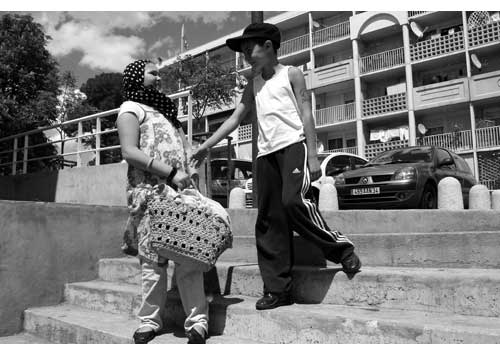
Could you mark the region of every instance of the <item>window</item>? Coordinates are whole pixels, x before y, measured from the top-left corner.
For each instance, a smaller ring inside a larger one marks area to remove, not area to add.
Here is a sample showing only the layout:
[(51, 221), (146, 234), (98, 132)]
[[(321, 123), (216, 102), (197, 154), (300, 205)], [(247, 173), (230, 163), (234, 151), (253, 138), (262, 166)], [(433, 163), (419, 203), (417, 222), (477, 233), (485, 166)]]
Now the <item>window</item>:
[[(439, 163), (449, 158), (453, 163), (453, 160), (450, 154), (446, 151), (442, 149), (437, 149), (436, 152), (437, 159), (437, 163)], [(451, 165), (443, 166), (442, 168), (450, 169), (455, 170), (456, 168), (455, 164), (453, 164)]]
[(330, 150), (335, 149), (339, 149), (343, 148), (343, 138), (335, 138), (333, 139), (329, 139), (328, 142), (328, 149)]
[(356, 147), (357, 143), (356, 145), (356, 139), (354, 138), (352, 139), (347, 139), (346, 142), (346, 147), (350, 148), (351, 147)]
[(345, 171), (346, 170), (350, 169), (350, 156), (343, 155), (339, 155), (334, 157), (329, 160), (326, 166), (325, 171), (326, 176), (336, 176)]

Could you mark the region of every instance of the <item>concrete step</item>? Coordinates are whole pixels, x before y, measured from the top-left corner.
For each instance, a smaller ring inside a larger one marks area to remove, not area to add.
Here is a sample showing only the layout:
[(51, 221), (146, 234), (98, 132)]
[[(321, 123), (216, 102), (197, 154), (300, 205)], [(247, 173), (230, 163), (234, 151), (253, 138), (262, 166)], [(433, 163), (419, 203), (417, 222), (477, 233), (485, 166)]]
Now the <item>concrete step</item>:
[(47, 340), (29, 333), (28, 333), (23, 332), (18, 334), (9, 336), (0, 337), (0, 344), (50, 344), (51, 342)]
[[(481, 231), (471, 232), (465, 232), (391, 233), (370, 233), (349, 235), (350, 239), (354, 244), (363, 263), (370, 266), (397, 266), (420, 267), (464, 267), (487, 268), (500, 268), (500, 231)], [(233, 247), (222, 254), (218, 261), (257, 263), (256, 241), (254, 235), (235, 237)], [(294, 243), (295, 265), (308, 265), (325, 266), (327, 262), (324, 258), (323, 252), (316, 246), (301, 237), (294, 237)]]
[[(500, 317), (500, 269), (458, 269), (383, 267), (364, 267), (361, 272), (353, 276), (347, 275), (337, 267), (298, 267), (293, 270), (294, 283), (293, 294), (298, 303), (315, 303), (418, 310), (422, 311), (496, 317)], [(140, 275), (138, 270), (134, 280), (129, 280), (130, 276), (112, 268), (115, 261), (126, 266), (125, 260), (108, 260), (101, 266), (102, 278), (106, 278), (115, 282), (96, 281), (68, 284), (66, 292), (67, 299), (74, 303), (97, 309), (104, 309), (111, 312), (126, 312), (133, 314), (140, 304)], [(205, 276), (205, 284), (207, 292), (257, 297), (261, 296), (263, 284), (257, 265), (219, 262), (215, 270)], [(170, 277), (174, 273), (172, 264), (168, 270)], [(133, 260), (129, 260), (130, 266), (135, 266)]]
[[(343, 306), (323, 305), (303, 305), (297, 304), (266, 311), (255, 311), (256, 299), (243, 296), (227, 296), (216, 298), (211, 306), (210, 333), (214, 336), (222, 334), (227, 337), (269, 343), (500, 343), (500, 318), (477, 317), (387, 309), (366, 309)], [(128, 343), (137, 322), (124, 316), (89, 310), (65, 304), (59, 306), (28, 309), (25, 314), (25, 327), (26, 331), (54, 342), (89, 343)]]
[[(113, 343), (117, 344), (133, 343), (132, 335), (138, 326), (139, 321), (124, 315), (113, 314), (91, 310), (66, 304), (61, 305), (27, 309), (25, 313), (24, 330), (31, 335), (52, 343), (75, 343), (106, 344)], [(188, 342), (182, 329), (174, 327), (168, 327), (163, 334), (156, 337), (150, 344), (184, 344)], [(259, 343), (250, 339), (233, 337), (228, 335), (214, 335), (207, 340), (207, 344), (249, 344)]]
[[(458, 232), (493, 231), (500, 232), (500, 216), (493, 210), (461, 210), (457, 211), (441, 210), (341, 210), (337, 211), (325, 211), (321, 213), (330, 227), (345, 234), (400, 233)], [(228, 209), (232, 222), (233, 231), (236, 236), (247, 236), (254, 235), (257, 209)]]

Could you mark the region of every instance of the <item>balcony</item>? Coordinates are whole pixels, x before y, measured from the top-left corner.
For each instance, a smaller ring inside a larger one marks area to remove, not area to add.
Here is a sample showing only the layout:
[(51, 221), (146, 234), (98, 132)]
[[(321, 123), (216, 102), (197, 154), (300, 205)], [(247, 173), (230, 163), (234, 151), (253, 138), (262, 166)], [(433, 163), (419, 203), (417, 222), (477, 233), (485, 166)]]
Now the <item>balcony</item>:
[(364, 74), (400, 66), (404, 64), (404, 47), (394, 49), (390, 50), (380, 53), (363, 57), (360, 58), (360, 73)]
[(471, 98), (473, 101), (486, 99), (500, 96), (500, 71), (496, 71), (473, 76), (470, 80), (470, 88)]
[(458, 79), (414, 88), (413, 92), (414, 96), (414, 104), (416, 110), (438, 107), (469, 101), (469, 88), (468, 81), (465, 77), (461, 79)]
[(451, 133), (447, 133), (439, 134), (435, 135), (425, 136), (422, 141), (423, 145), (432, 146), (442, 147), (450, 150), (456, 153), (471, 151), (473, 150), (472, 141), (472, 130), (466, 130), (464, 131), (459, 131)]
[(353, 78), (353, 60), (347, 60), (316, 68), (313, 70), (311, 78), (312, 82), (311, 83), (312, 88), (317, 88), (344, 81), (349, 80)]
[(469, 29), (468, 33), (469, 43), (471, 47), (476, 47), (494, 42), (498, 42), (500, 39), (500, 21), (496, 21), (485, 25), (479, 26)]
[(363, 117), (367, 117), (380, 115), (394, 112), (405, 111), (407, 108), (407, 103), (406, 92), (369, 99), (363, 101), (362, 109), (362, 113)]
[(309, 33), (301, 36), (282, 42), (280, 47), (278, 50), (278, 57), (281, 57), (308, 49), (309, 45)]
[(357, 147), (347, 147), (345, 148), (333, 149), (329, 150), (325, 150), (320, 153), (348, 153), (352, 154), (357, 155), (358, 153)]
[(350, 103), (348, 104), (334, 106), (323, 109), (317, 110), (315, 111), (316, 123), (316, 127), (326, 126), (347, 121), (356, 119), (355, 108), (355, 103)]
[(370, 160), (376, 156), (381, 153), (389, 150), (402, 148), (407, 147), (408, 147), (408, 140), (398, 140), (396, 141), (392, 141), (384, 143), (379, 143), (367, 145), (365, 147), (365, 158), (369, 160)]
[(313, 46), (315, 46), (330, 42), (347, 38), (350, 36), (350, 21), (344, 22), (313, 32)]
[(476, 129), (476, 137), (477, 149), (497, 148), (500, 147), (500, 126), (496, 126), (492, 127), (488, 127)]
[(312, 87), (312, 82), (311, 75), (312, 71), (310, 70), (306, 70), (308, 71), (303, 71), (305, 81), (306, 85), (306, 87), (309, 91)]
[(437, 38), (419, 42), (410, 47), (411, 59), (413, 61), (419, 61), (436, 57), (448, 54), (459, 51), (464, 50), (464, 45), (463, 30), (455, 33), (444, 36)]
[(238, 127), (238, 137), (237, 142), (240, 143), (250, 141), (252, 140), (252, 124), (247, 124), (249, 125), (242, 125)]

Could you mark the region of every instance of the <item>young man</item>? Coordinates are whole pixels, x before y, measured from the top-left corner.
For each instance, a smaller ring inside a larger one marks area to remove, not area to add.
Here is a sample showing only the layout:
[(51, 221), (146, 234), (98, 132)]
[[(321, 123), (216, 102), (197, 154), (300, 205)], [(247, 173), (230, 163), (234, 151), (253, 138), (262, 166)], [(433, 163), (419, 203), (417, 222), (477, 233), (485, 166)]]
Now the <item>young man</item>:
[(244, 31), (243, 35), (226, 41), (227, 47), (244, 54), (246, 61), (252, 66), (253, 78), (248, 84), (233, 114), (193, 155), (193, 164), (200, 165), (209, 149), (238, 127), (243, 118), (256, 106), (259, 130), (257, 167), (258, 203), (258, 215), (255, 228), (256, 234), (259, 267), (264, 284), (264, 296), (256, 304), (257, 309), (262, 310), (292, 304), (291, 289), (291, 271), (293, 263), (293, 231), (320, 247), (328, 260), (342, 264), (344, 271), (352, 273), (360, 269), (361, 263), (354, 251), (354, 245), (343, 235), (336, 231), (331, 231), (319, 212), (316, 203), (308, 199), (311, 182), (317, 180), (321, 174), (316, 148), (316, 136), (309, 93), (306, 89), (303, 73), (297, 68), (280, 64), (277, 58), (277, 50), (280, 46), (281, 35), (278, 28), (271, 23), (250, 24)]

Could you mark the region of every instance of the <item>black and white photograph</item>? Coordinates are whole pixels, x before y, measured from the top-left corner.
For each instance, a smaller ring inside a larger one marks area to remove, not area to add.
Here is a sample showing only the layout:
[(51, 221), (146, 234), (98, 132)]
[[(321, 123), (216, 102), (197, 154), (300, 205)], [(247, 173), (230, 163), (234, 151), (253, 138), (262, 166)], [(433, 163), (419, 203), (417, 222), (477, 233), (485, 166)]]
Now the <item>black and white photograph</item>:
[[(294, 10), (292, 4), (279, 4), (284, 11), (259, 10), (255, 4), (239, 4), (237, 11), (221, 11), (177, 10), (164, 3), (156, 10), (138, 11), (115, 4), (113, 9), (73, 10), (59, 3), (60, 9), (0, 10), (0, 352), (11, 345), (130, 344), (300, 345), (470, 345), (500, 344), (500, 11), (479, 9), (482, 4), (456, 3), (453, 9), (427, 11), (417, 2), (399, 4), (398, 11), (381, 3), (379, 11), (355, 2), (310, 4), (313, 9)], [(348, 350), (323, 349), (329, 356), (352, 356)]]

